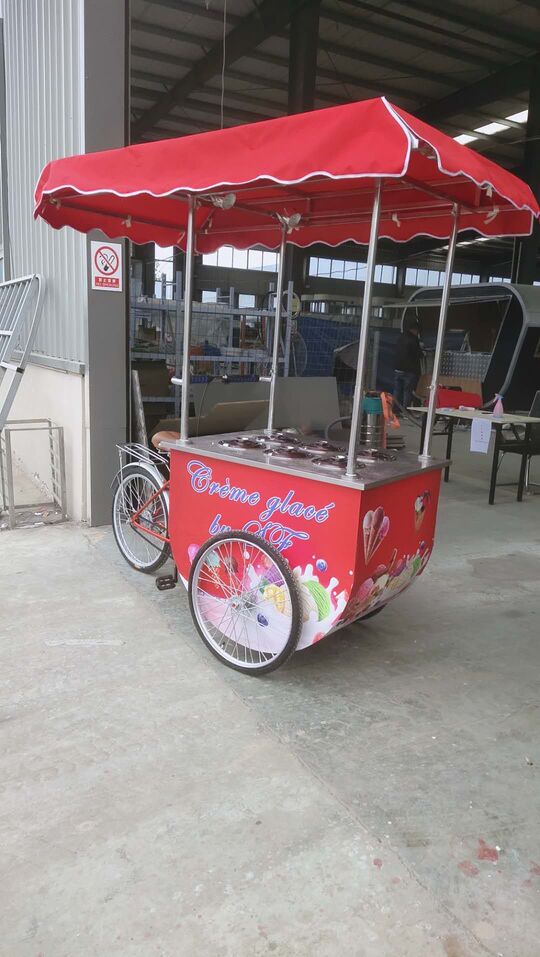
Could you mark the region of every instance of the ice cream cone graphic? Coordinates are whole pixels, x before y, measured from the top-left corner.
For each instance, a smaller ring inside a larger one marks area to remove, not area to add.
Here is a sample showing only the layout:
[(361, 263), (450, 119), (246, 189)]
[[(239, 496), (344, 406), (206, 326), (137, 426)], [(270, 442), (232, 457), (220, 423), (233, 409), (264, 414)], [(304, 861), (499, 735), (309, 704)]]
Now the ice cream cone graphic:
[(431, 498), (430, 491), (426, 490), (414, 500), (414, 518), (415, 530), (418, 532), (422, 526), (427, 506)]
[(380, 506), (373, 511), (368, 511), (364, 517), (363, 523), (364, 545), (364, 551), (366, 563), (369, 562), (381, 544), (388, 532), (390, 524), (388, 517), (384, 515), (384, 509)]

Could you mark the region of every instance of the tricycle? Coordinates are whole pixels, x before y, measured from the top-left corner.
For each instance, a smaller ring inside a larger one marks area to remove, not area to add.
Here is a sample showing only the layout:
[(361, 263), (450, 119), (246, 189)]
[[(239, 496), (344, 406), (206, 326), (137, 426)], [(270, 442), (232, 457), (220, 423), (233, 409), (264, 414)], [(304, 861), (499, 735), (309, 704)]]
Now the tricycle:
[[(160, 587), (171, 587), (178, 576), (187, 588), (194, 625), (207, 646), (223, 663), (247, 674), (262, 675), (282, 665), (294, 651), (305, 648), (350, 623), (378, 614), (422, 573), (432, 552), (443, 460), (432, 457), (431, 446), (438, 382), (457, 236), (461, 231), (482, 236), (528, 235), (540, 210), (528, 186), (505, 170), (381, 98), (253, 124), (54, 161), (43, 170), (36, 192), (36, 212), (57, 229), (66, 224), (84, 232), (100, 228), (108, 237), (178, 246), (186, 252), (183, 347), (180, 432), (153, 451), (130, 444), (122, 448), (122, 464), (114, 483), (113, 529), (122, 553), (137, 570), (155, 572), (172, 555), (176, 572), (158, 579)], [(194, 255), (215, 250), (225, 243), (244, 249), (254, 245), (279, 250), (267, 425), (261, 430), (199, 437), (189, 436), (190, 358)], [(339, 244), (352, 241), (368, 246), (350, 434), (346, 446), (286, 428), (275, 416), (286, 248), (289, 242), (305, 249), (314, 243)], [(421, 234), (449, 242), (423, 448), (419, 456), (366, 441), (366, 363), (378, 239), (406, 242)]]

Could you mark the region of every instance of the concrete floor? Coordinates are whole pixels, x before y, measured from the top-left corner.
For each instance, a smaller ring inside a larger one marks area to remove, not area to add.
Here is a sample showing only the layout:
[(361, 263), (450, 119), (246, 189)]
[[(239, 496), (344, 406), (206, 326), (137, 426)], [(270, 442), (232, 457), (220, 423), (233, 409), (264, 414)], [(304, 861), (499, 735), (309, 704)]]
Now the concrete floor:
[[(3, 868), (0, 949), (2, 957), (364, 957), (538, 957), (540, 933), (540, 821), (539, 673), (540, 497), (515, 503), (515, 489), (501, 489), (495, 508), (487, 505), (488, 460), (465, 453), (466, 435), (459, 434), (452, 482), (443, 489), (436, 551), (421, 581), (372, 622), (353, 627), (293, 657), (289, 665), (265, 679), (249, 679), (225, 669), (207, 653), (191, 626), (184, 591), (157, 593), (151, 580), (130, 570), (118, 556), (109, 529), (86, 530), (70, 525), (0, 533), (2, 763), (0, 817)], [(516, 473), (518, 462), (509, 458), (505, 471)]]

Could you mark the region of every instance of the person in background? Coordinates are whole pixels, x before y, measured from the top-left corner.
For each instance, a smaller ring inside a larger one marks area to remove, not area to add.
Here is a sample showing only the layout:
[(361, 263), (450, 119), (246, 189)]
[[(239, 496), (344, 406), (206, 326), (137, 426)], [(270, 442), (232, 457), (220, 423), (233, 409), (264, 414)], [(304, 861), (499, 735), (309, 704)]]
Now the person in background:
[(400, 335), (397, 341), (395, 349), (394, 376), (394, 399), (399, 406), (406, 408), (412, 404), (412, 398), (421, 374), (421, 362), (424, 354), (419, 339), (420, 331), (418, 322), (412, 321)]

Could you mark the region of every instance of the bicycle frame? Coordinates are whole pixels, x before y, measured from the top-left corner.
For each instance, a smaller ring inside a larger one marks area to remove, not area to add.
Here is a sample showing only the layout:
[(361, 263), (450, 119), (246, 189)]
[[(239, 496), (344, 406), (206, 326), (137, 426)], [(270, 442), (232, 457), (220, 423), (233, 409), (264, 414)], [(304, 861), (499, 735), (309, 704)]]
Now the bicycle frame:
[[(164, 467), (168, 472), (169, 464), (168, 456), (147, 447), (138, 443), (127, 443), (117, 446), (119, 454), (120, 467), (116, 477), (122, 479), (125, 467), (132, 462), (137, 462), (144, 467), (155, 478), (162, 478), (158, 466)], [(131, 515), (129, 521), (131, 526), (138, 532), (143, 533), (165, 543), (170, 544), (167, 527), (163, 524), (158, 522), (151, 523), (159, 529), (156, 530), (143, 524), (140, 520), (142, 514), (161, 494), (166, 493), (168, 498), (170, 483), (168, 477), (153, 494), (141, 504), (137, 510)]]
[[(138, 520), (144, 510), (150, 506), (164, 491), (169, 492), (170, 480), (166, 480), (160, 488), (149, 498), (142, 504), (138, 510), (131, 515), (130, 519), (130, 523), (134, 528), (170, 545), (170, 539), (167, 534), (163, 534), (155, 531), (147, 526), (141, 524)], [(166, 527), (162, 525), (162, 529), (167, 531)], [(154, 523), (159, 527), (161, 523)]]

